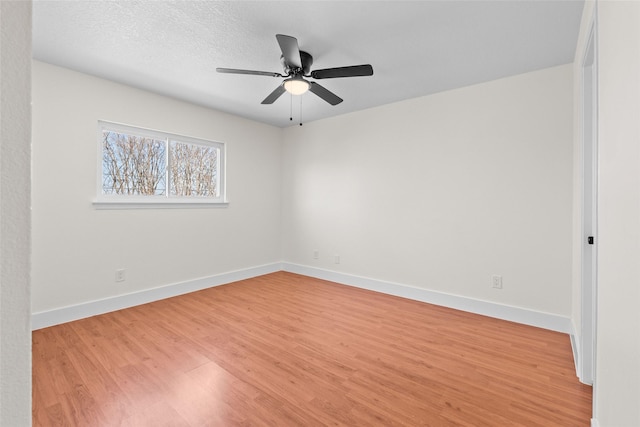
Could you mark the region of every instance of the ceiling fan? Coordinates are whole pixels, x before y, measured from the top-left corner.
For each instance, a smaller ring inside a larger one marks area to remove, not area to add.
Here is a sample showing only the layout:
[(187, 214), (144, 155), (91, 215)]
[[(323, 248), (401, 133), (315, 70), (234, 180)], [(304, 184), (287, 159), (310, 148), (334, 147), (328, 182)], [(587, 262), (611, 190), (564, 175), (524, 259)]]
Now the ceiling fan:
[(311, 66), (313, 62), (313, 58), (309, 53), (299, 50), (297, 39), (291, 36), (277, 34), (276, 38), (282, 52), (281, 61), (285, 74), (271, 72), (224, 68), (216, 68), (217, 72), (224, 73), (257, 75), (286, 78), (283, 82), (263, 100), (261, 104), (273, 104), (285, 91), (295, 95), (301, 95), (308, 90), (332, 105), (337, 105), (344, 100), (321, 85), (304, 78), (321, 79), (366, 76), (373, 76), (373, 68), (370, 64), (321, 69), (311, 71)]

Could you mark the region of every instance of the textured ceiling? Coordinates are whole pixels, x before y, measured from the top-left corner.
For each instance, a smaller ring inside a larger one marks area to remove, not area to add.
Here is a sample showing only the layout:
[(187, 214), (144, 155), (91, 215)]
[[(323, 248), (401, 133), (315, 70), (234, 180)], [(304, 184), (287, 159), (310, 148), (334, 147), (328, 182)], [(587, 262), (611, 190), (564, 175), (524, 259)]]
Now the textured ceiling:
[[(583, 2), (575, 0), (567, 1), (346, 1), (55, 1), (35, 0), (33, 8), (33, 57), (40, 60), (281, 127), (288, 126), (292, 104), (294, 123), (299, 120), (302, 101), (302, 121), (310, 121), (557, 65), (573, 62)], [(261, 105), (261, 101), (283, 80), (272, 77), (215, 73), (216, 67), (239, 68), (282, 73), (279, 48), (275, 36), (279, 33), (296, 37), (301, 48), (314, 56), (313, 69), (370, 63), (374, 69), (374, 76), (320, 80), (321, 84), (345, 100), (333, 107), (311, 93), (293, 98), (286, 93), (272, 105)]]

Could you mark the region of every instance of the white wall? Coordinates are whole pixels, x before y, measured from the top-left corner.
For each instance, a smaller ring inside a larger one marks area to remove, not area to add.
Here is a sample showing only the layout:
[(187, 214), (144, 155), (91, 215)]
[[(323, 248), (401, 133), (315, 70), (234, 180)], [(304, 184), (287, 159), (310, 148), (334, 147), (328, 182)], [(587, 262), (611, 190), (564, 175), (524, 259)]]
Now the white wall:
[[(571, 220), (572, 132), (571, 121), (572, 77), (570, 64), (286, 129), (278, 129), (35, 61), (33, 65), (33, 290), (32, 308), (39, 327), (96, 313), (94, 302), (119, 301), (96, 311), (113, 309), (137, 301), (131, 296), (141, 292), (156, 298), (164, 285), (179, 284), (264, 265), (309, 266), (463, 298), (451, 305), (467, 310), (469, 301), (489, 302), (480, 312), (491, 315), (496, 308), (514, 307), (526, 310), (503, 317), (567, 332), (571, 310)], [(227, 142), (230, 208), (103, 211), (92, 207), (96, 189), (98, 146), (95, 127), (101, 119)], [(504, 290), (491, 289), (492, 274), (503, 275)], [(115, 283), (115, 269), (126, 268), (126, 282)], [(51, 314), (66, 310), (67, 316), (53, 318)], [(549, 317), (528, 320), (537, 313)], [(341, 257), (341, 264), (334, 264), (334, 255)], [(73, 310), (84, 305), (82, 314)]]
[[(33, 61), (33, 288), (32, 311), (37, 313), (181, 282), (202, 278), (280, 261), (280, 175), (282, 130), (43, 63)], [(188, 209), (97, 210), (92, 205), (96, 192), (98, 148), (97, 120), (106, 120), (227, 143), (227, 180), (228, 208)], [(115, 270), (126, 268), (126, 281), (115, 283)]]
[[(569, 317), (571, 312), (572, 136), (572, 65), (566, 65), (384, 106), (284, 130), (283, 214), (283, 258), (292, 263), (366, 277)], [(490, 286), (492, 274), (503, 275), (504, 288), (498, 291)], [(340, 255), (340, 264), (334, 264), (334, 254)], [(313, 259), (313, 251), (319, 250), (319, 260)]]
[(640, 172), (640, 2), (619, 2), (601, 1), (597, 4), (599, 64), (599, 223), (596, 376), (594, 388), (595, 410), (594, 416), (600, 427), (634, 427), (640, 424)]
[(31, 341), (29, 271), (30, 247), (30, 139), (31, 123), (30, 100), (31, 34), (31, 1), (1, 1), (0, 6), (0, 233), (0, 426), (31, 426)]

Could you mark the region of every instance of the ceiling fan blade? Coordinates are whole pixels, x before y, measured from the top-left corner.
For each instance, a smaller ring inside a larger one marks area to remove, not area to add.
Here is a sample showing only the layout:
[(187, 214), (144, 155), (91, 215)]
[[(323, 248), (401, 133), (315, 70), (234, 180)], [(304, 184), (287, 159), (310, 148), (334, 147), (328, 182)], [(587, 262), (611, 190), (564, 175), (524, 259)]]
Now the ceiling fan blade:
[(373, 75), (373, 68), (369, 63), (364, 65), (348, 66), (344, 67), (330, 68), (325, 69), (315, 70), (311, 72), (311, 77), (316, 79), (337, 78), (346, 77), (369, 76)]
[(283, 85), (282, 84), (279, 86), (260, 103), (262, 104), (271, 104), (274, 102), (286, 91)]
[(291, 68), (302, 69), (302, 63), (299, 49), (297, 39), (293, 37), (281, 34), (277, 34), (276, 37), (283, 55), (285, 62), (285, 64)]
[(253, 75), (267, 76), (276, 77), (285, 77), (279, 73), (271, 72), (260, 71), (248, 70), (239, 69), (223, 68), (216, 68), (216, 71), (220, 73), (242, 74)]
[(309, 82), (310, 84), (309, 91), (315, 94), (330, 104), (335, 106), (343, 101), (342, 99), (327, 89), (320, 85), (314, 82)]

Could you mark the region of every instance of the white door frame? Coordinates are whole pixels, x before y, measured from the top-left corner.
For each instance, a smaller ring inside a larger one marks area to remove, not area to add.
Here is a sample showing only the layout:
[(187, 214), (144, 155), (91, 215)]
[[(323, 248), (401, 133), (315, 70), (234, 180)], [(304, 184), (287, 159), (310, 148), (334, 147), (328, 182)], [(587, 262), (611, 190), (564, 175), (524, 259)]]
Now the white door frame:
[[(581, 281), (580, 370), (579, 375), (581, 382), (592, 385), (595, 379), (596, 318), (597, 286), (597, 190), (598, 182), (597, 173), (598, 169), (597, 128), (598, 119), (597, 108), (598, 103), (596, 23), (595, 16), (591, 23), (586, 48), (582, 56), (582, 143), (582, 210), (581, 233), (582, 237), (581, 252)], [(592, 243), (588, 242), (589, 236), (593, 239)]]

